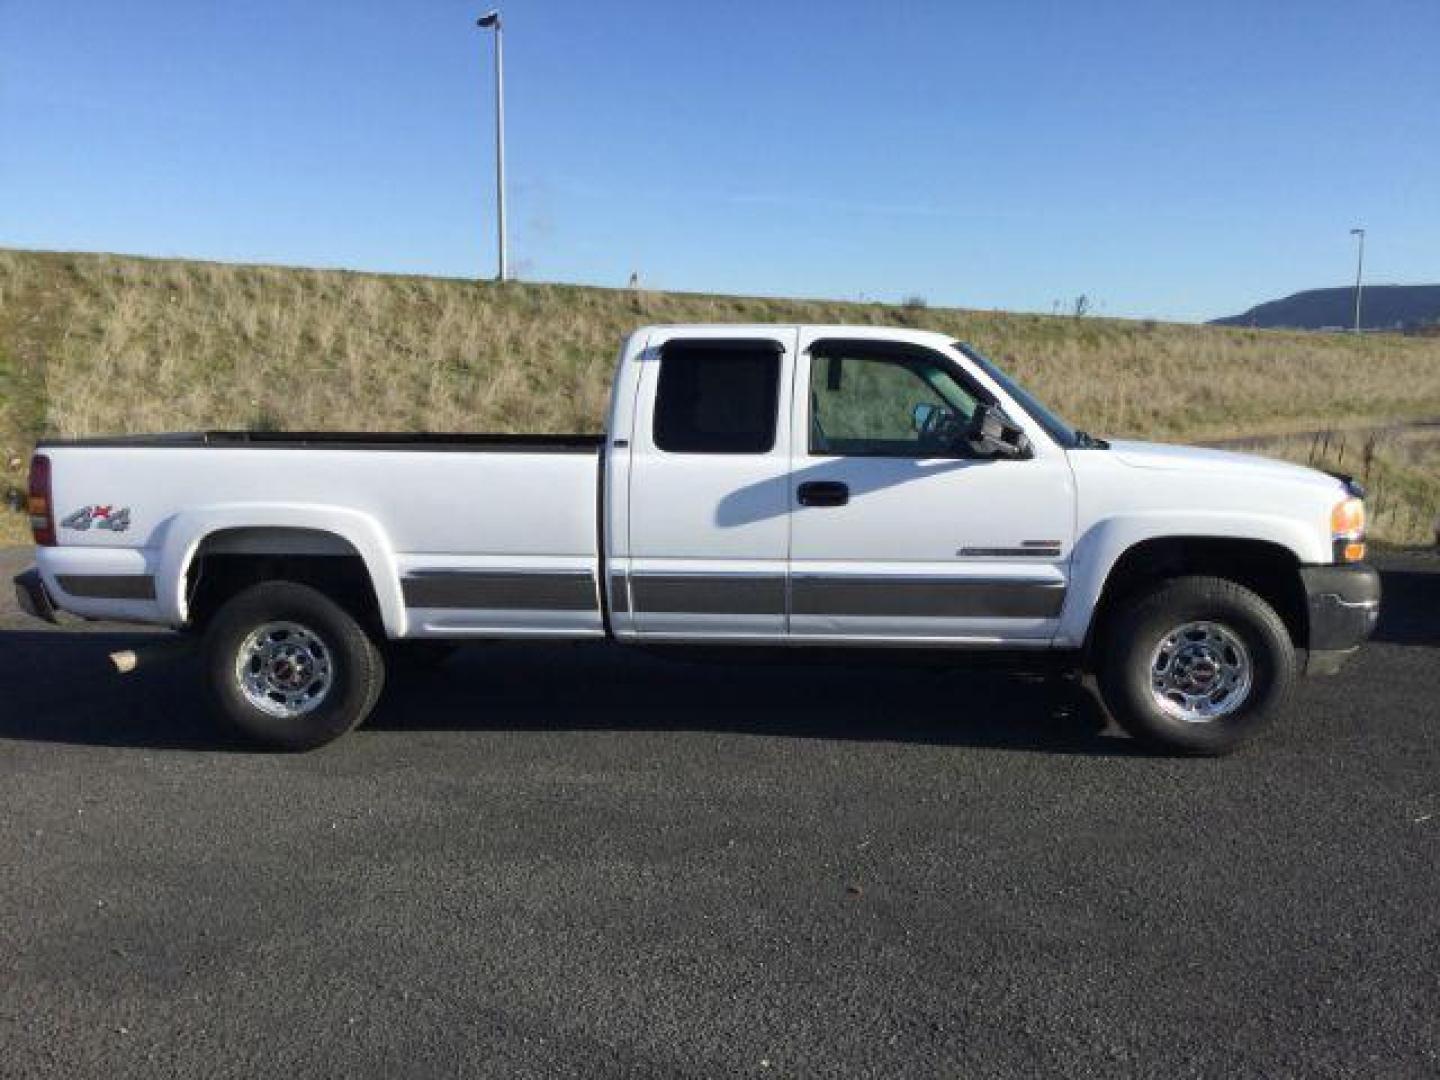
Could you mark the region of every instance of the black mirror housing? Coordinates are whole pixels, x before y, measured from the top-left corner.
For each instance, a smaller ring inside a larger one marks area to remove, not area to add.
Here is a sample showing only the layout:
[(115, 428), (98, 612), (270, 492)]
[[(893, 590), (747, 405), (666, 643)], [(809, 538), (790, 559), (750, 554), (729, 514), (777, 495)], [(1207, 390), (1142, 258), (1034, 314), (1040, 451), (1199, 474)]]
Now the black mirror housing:
[(972, 452), (981, 457), (1024, 459), (1032, 456), (1033, 451), (1028, 438), (1020, 428), (996, 407), (982, 403), (977, 405), (967, 432), (965, 440)]

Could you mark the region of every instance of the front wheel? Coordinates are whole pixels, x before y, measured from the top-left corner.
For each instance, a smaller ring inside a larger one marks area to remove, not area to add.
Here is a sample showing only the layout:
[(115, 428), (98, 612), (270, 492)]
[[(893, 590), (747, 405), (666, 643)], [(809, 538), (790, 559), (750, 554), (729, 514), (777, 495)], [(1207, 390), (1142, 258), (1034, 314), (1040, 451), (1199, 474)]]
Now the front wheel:
[(383, 686), (384, 664), (377, 647), (352, 614), (319, 591), (298, 583), (280, 581), (258, 584), (235, 595), (218, 610), (205, 632), (204, 661), (208, 689), (221, 718), (250, 738), (273, 749), (296, 751), (318, 747), (339, 738), (363, 721), (376, 704)]
[(1185, 577), (1171, 580), (1126, 601), (1103, 632), (1103, 652), (1098, 673), (1102, 695), (1111, 714), (1128, 733), (1154, 747), (1177, 753), (1208, 755), (1226, 754), (1262, 729), (1284, 707), (1296, 679), (1296, 655), (1283, 619), (1260, 596), (1230, 580), (1205, 577)]

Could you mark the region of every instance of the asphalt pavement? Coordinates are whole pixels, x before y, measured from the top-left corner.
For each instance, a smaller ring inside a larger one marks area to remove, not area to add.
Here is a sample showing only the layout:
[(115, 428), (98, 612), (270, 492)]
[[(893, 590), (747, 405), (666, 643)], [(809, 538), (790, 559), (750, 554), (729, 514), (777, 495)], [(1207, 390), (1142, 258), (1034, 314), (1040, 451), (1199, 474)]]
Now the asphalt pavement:
[[(1440, 558), (1418, 554), (1383, 557), (1385, 605), (1377, 637), (1340, 677), (1304, 682), (1291, 716), (1236, 756), (1216, 761), (1151, 757), (1108, 728), (1089, 697), (1005, 672), (810, 665), (720, 667), (595, 646), (473, 646), (433, 676), (396, 678), (372, 723), (336, 745), (302, 757), (255, 753), (215, 733), (200, 702), (194, 661), (183, 658), (116, 675), (106, 654), (154, 638), (103, 626), (61, 633), (0, 613), (0, 1076), (884, 1076), (1437, 1076), (1440, 1067)], [(0, 553), (6, 583), (25, 555)]]

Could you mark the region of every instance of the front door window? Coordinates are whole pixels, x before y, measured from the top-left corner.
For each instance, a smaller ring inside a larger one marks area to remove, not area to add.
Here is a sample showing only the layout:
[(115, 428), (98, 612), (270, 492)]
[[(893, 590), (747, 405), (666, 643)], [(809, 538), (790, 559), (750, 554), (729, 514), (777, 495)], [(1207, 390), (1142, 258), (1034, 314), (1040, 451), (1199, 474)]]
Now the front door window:
[(973, 413), (977, 401), (938, 359), (917, 355), (866, 354), (859, 346), (850, 346), (843, 350), (829, 351), (812, 358), (810, 390), (811, 400), (810, 453), (814, 455), (904, 457), (953, 456), (959, 435)]

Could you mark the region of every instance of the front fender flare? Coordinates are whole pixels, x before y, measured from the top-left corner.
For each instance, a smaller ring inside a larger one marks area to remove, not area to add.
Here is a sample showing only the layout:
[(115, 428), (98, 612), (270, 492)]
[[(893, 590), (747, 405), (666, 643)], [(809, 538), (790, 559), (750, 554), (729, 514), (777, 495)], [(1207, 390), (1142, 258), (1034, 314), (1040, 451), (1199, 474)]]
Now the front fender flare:
[(1317, 538), (1300, 520), (1261, 514), (1197, 511), (1181, 515), (1160, 512), (1119, 515), (1096, 522), (1077, 539), (1073, 554), (1071, 579), (1054, 644), (1079, 648), (1086, 640), (1090, 625), (1110, 575), (1123, 555), (1139, 544), (1152, 540), (1240, 540), (1265, 542), (1288, 551), (1302, 564), (1328, 561), (1329, 553)]

